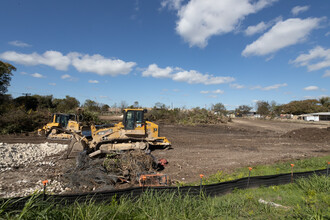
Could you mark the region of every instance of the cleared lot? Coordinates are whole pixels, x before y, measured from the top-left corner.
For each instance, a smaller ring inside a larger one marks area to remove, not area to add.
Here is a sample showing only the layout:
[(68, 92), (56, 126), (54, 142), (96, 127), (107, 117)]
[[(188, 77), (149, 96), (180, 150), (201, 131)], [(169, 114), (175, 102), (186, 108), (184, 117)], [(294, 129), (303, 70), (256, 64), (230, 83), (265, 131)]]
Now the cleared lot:
[[(162, 135), (166, 136), (172, 143), (173, 149), (167, 150), (155, 150), (151, 153), (159, 159), (163, 158), (167, 159), (169, 163), (162, 172), (167, 173), (174, 181), (187, 182), (199, 181), (199, 174), (203, 173), (206, 177), (217, 172), (219, 170), (223, 170), (229, 172), (235, 168), (251, 166), (259, 164), (269, 164), (279, 161), (318, 156), (330, 155), (330, 134), (329, 123), (305, 123), (301, 122), (234, 119), (232, 123), (216, 125), (190, 126), (162, 125), (160, 130)], [(6, 169), (0, 172), (0, 183), (1, 181), (0, 194), (1, 197), (9, 197), (29, 194), (37, 189), (42, 189), (41, 181), (45, 179), (50, 180), (51, 185), (48, 190), (58, 193), (67, 191), (65, 184), (61, 184), (61, 176), (71, 168), (75, 167), (76, 162), (74, 158), (66, 160), (60, 158), (63, 153), (57, 153), (47, 156), (40, 160), (14, 167), (10, 169)], [(1, 136), (0, 142), (7, 143), (43, 143), (46, 139), (28, 136)], [(132, 185), (121, 185), (120, 187), (127, 187)], [(19, 147), (14, 148), (19, 151)], [(69, 142), (60, 142), (66, 144)]]
[(175, 180), (187, 182), (198, 181), (199, 177), (201, 173), (207, 176), (215, 173), (219, 170), (230, 171), (239, 167), (245, 167), (260, 164), (269, 164), (279, 161), (318, 156), (322, 156), (330, 154), (330, 129), (327, 129), (330, 123), (311, 123), (283, 121), (250, 120), (244, 119), (234, 119), (232, 123), (218, 125), (216, 126), (196, 126), (192, 127), (184, 126), (165, 125), (161, 131), (163, 135), (169, 138), (173, 145), (173, 150), (163, 151), (156, 151), (152, 153), (158, 157), (163, 157), (169, 159), (169, 164), (166, 168), (166, 172)]

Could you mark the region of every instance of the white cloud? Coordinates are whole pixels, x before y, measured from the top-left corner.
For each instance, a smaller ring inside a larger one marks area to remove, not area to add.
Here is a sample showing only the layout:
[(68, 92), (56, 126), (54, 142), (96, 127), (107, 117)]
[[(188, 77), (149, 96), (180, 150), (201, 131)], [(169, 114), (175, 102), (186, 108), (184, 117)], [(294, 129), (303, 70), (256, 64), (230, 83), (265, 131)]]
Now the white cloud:
[(62, 74), (61, 79), (67, 79), (71, 78), (71, 76), (67, 74), (63, 75)]
[(295, 60), (289, 62), (292, 63), (293, 63), (299, 66), (307, 66), (308, 70), (311, 71), (320, 70), (318, 69), (326, 68), (330, 66), (330, 49), (324, 49), (323, 47), (317, 46), (316, 47), (310, 50), (308, 54), (302, 54), (298, 56)]
[(206, 74), (202, 74), (194, 70), (189, 70), (191, 71), (181, 71), (174, 74), (172, 78), (174, 81), (185, 82), (189, 83), (190, 84), (206, 84), (204, 85), (219, 84), (228, 83), (234, 81), (234, 78), (230, 77), (215, 77), (211, 75)]
[(330, 77), (330, 70), (326, 70), (323, 76), (322, 75), (323, 79), (325, 77)]
[(7, 43), (11, 45), (13, 46), (20, 47), (31, 47), (31, 45), (27, 43), (21, 41), (15, 40), (17, 41), (11, 41)]
[(242, 89), (246, 87), (244, 85), (236, 84), (230, 84), (230, 87), (236, 89)]
[(211, 94), (209, 93), (218, 94), (222, 94), (225, 92), (223, 90), (217, 89), (218, 90), (210, 91), (200, 91), (201, 94)]
[(49, 83), (49, 85), (54, 86), (56, 86), (56, 83)]
[(330, 36), (330, 31), (326, 33), (325, 36)]
[(43, 54), (34, 53), (30, 54), (26, 54), (20, 53), (13, 51), (8, 51), (0, 54), (0, 58), (11, 61), (16, 62), (20, 64), (33, 66), (38, 65), (45, 65), (53, 67), (58, 70), (68, 70), (69, 65), (73, 65), (79, 72), (88, 72), (95, 73), (101, 75), (108, 75), (115, 76), (121, 74), (127, 74), (131, 72), (133, 67), (137, 64), (134, 62), (126, 62), (119, 59), (114, 59), (106, 58), (98, 54), (92, 55), (85, 54), (81, 54), (76, 52), (72, 52), (64, 56), (61, 52), (55, 51), (47, 51)]
[(98, 84), (100, 82), (97, 80), (90, 80), (87, 82), (94, 84)]
[(268, 28), (268, 25), (263, 22), (260, 22), (260, 23), (254, 26), (250, 26), (245, 30), (245, 34), (248, 36), (254, 35), (254, 34), (263, 32), (264, 31)]
[(148, 70), (143, 71), (142, 76), (147, 77), (147, 76), (151, 76), (155, 78), (171, 78), (171, 73), (174, 71), (173, 68), (169, 67), (167, 67), (163, 69), (158, 67), (157, 64), (152, 64), (146, 69)]
[(41, 55), (37, 53), (28, 54), (18, 53), (14, 51), (8, 51), (1, 54), (0, 53), (0, 58), (11, 61), (21, 64), (30, 66), (41, 65), (45, 65), (53, 67), (58, 70), (67, 70), (70, 63), (71, 62), (69, 58), (65, 56), (61, 53), (57, 51), (47, 51), (43, 54)]
[(296, 7), (292, 8), (291, 13), (296, 16), (297, 15), (308, 10), (310, 6), (294, 6)]
[(33, 77), (38, 78), (44, 78), (46, 77), (39, 73), (34, 73), (30, 75)]
[(76, 78), (68, 74), (65, 74), (61, 76), (61, 79), (68, 81), (78, 81), (78, 78)]
[(133, 67), (137, 64), (134, 62), (126, 62), (119, 59), (114, 59), (106, 58), (101, 55), (98, 54), (92, 55), (76, 53), (69, 53), (68, 55), (72, 60), (72, 65), (80, 72), (90, 72), (95, 73), (99, 75), (109, 75), (114, 76), (122, 74), (125, 75), (131, 72)]
[(258, 86), (260, 85), (252, 87), (249, 89), (254, 90), (258, 89), (261, 90), (266, 91), (273, 90), (277, 89), (281, 87), (286, 87), (287, 85), (287, 83), (284, 83), (280, 84), (275, 84), (270, 86), (264, 87)]
[(218, 94), (223, 94), (225, 92), (222, 90), (218, 89), (214, 91), (213, 92), (213, 93)]
[(175, 81), (181, 82), (185, 82), (191, 84), (203, 84), (207, 85), (216, 84), (220, 84), (233, 82), (235, 79), (232, 77), (226, 77), (214, 76), (212, 75), (199, 73), (198, 71), (192, 70), (187, 71), (182, 69), (178, 67), (174, 68), (171, 67), (161, 68), (158, 67), (157, 64), (151, 64), (146, 70), (142, 72), (142, 76), (147, 77), (147, 76), (151, 76), (155, 78), (170, 78)]
[(309, 91), (314, 91), (319, 90), (319, 87), (315, 86), (307, 86), (309, 87), (305, 87), (304, 90)]
[(234, 31), (242, 20), (248, 15), (256, 12), (270, 5), (277, 0), (261, 0), (253, 2), (249, 0), (191, 0), (185, 5), (181, 5), (178, 9), (178, 18), (176, 29), (177, 33), (187, 42), (192, 46), (197, 46), (202, 48), (206, 46), (210, 37), (214, 35), (222, 35)]
[(287, 85), (287, 83), (282, 83), (284, 84), (277, 84), (269, 86), (262, 88), (262, 90), (266, 90), (265, 91), (277, 89), (281, 87), (286, 87)]
[(269, 31), (264, 34), (258, 39), (252, 43), (246, 46), (242, 53), (243, 56), (256, 55), (260, 56), (270, 54), (275, 52), (281, 49), (304, 41), (310, 32), (314, 29), (318, 28), (320, 23), (324, 19), (320, 18), (308, 18), (306, 19), (292, 18), (284, 21), (280, 21), (275, 24)]
[(179, 10), (183, 1), (184, 0), (163, 0), (161, 3), (161, 7), (163, 8), (167, 7), (172, 10)]

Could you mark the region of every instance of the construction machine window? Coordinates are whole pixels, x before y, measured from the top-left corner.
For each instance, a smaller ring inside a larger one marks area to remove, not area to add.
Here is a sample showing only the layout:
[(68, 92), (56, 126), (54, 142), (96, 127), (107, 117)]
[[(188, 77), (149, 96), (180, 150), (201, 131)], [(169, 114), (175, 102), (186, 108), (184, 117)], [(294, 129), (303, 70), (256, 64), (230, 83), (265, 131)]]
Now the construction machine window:
[(141, 111), (137, 111), (136, 114), (136, 123), (138, 123), (142, 124), (143, 122), (143, 112)]
[(132, 111), (127, 111), (126, 116), (126, 124), (125, 129), (130, 130), (134, 130), (135, 128), (134, 112)]
[(144, 116), (143, 111), (127, 111), (126, 114), (124, 123), (125, 125), (125, 129), (128, 130), (133, 130), (137, 127), (141, 127), (143, 126)]
[(56, 123), (59, 123), (61, 127), (66, 127), (68, 123), (69, 119), (69, 115), (56, 115)]

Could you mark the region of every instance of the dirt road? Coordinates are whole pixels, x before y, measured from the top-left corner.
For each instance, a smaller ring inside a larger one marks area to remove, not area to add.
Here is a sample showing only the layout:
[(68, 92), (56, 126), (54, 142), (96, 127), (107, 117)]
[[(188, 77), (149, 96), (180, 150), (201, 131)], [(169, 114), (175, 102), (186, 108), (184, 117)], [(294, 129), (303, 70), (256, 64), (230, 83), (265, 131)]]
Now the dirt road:
[[(279, 161), (285, 161), (294, 159), (330, 155), (330, 123), (311, 123), (284, 121), (277, 121), (234, 119), (231, 123), (216, 125), (190, 126), (160, 125), (161, 136), (166, 136), (172, 143), (173, 149), (169, 150), (155, 150), (151, 153), (158, 158), (165, 158), (169, 162), (163, 172), (168, 174), (173, 180), (183, 182), (196, 182), (199, 178), (199, 174), (203, 173), (206, 177), (220, 170), (229, 172), (236, 168), (252, 166), (259, 164), (270, 164)], [(42, 189), (41, 181), (45, 179), (51, 180), (54, 193), (66, 191), (64, 186), (59, 182), (59, 178), (69, 167), (74, 167), (76, 162), (74, 158), (67, 160), (60, 159), (62, 153), (45, 157), (43, 161), (32, 161), (24, 166), (16, 167), (12, 169), (0, 172), (0, 197), (7, 197), (25, 195), (32, 192), (36, 189)], [(0, 142), (7, 143), (42, 143), (46, 141), (45, 139), (28, 136), (24, 137), (20, 136), (0, 136)], [(64, 144), (69, 142), (61, 142)]]

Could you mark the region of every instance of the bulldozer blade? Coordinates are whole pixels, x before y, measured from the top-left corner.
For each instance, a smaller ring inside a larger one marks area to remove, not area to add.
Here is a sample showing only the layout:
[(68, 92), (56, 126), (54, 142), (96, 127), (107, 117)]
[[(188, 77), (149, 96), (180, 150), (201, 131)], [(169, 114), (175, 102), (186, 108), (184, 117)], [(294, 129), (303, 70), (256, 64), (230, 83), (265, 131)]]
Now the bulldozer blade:
[(69, 157), (74, 155), (84, 150), (84, 147), (80, 141), (78, 141), (74, 138), (72, 138), (72, 139), (69, 146), (68, 145), (67, 153), (66, 157), (69, 158)]

